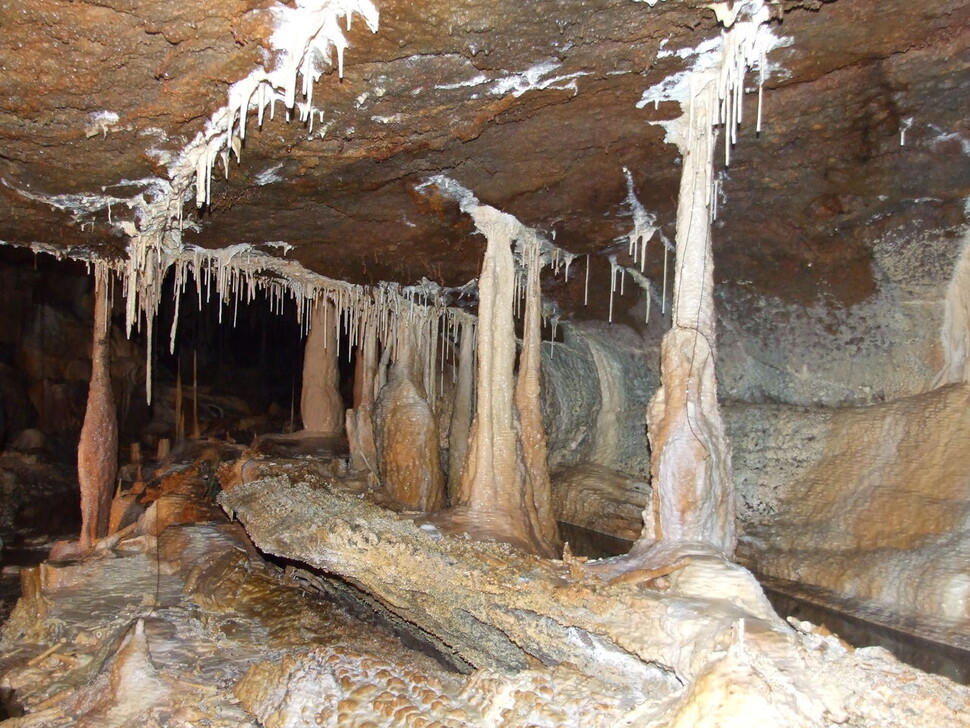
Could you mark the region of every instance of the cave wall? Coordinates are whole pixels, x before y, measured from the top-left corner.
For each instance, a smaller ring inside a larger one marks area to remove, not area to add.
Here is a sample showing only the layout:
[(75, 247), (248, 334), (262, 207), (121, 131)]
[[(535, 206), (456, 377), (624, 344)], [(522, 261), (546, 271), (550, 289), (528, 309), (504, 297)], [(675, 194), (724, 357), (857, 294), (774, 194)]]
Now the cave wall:
[[(3, 430), (7, 442), (13, 441), (23, 429), (36, 428), (46, 435), (61, 439), (71, 448), (81, 426), (91, 372), (92, 278), (82, 265), (56, 261), (24, 251), (5, 250), (0, 261), (0, 309), (4, 313), (0, 331), (0, 384), (5, 422)], [(147, 421), (147, 406), (144, 398), (145, 352), (139, 336), (130, 340), (117, 325), (111, 332), (111, 376), (120, 418), (135, 430)]]
[(542, 376), (542, 408), (549, 446), (549, 468), (553, 473), (581, 464), (590, 464), (640, 477), (648, 477), (650, 468), (645, 419), (646, 405), (659, 383), (657, 372), (659, 365), (645, 339), (637, 332), (625, 325), (610, 325), (599, 321), (562, 324), (563, 342), (543, 344)]
[(970, 644), (970, 570), (970, 461), (970, 387), (958, 384), (867, 408), (811, 409), (779, 405), (734, 405), (726, 408), (726, 419), (734, 447), (735, 480), (742, 533), (738, 558), (764, 576), (814, 589), (851, 606), (851, 610), (957, 644)]
[(876, 285), (871, 294), (849, 306), (822, 294), (810, 305), (795, 304), (734, 284), (719, 288), (719, 385), (723, 400), (830, 406), (872, 404), (914, 394), (931, 388), (944, 365), (941, 337), (947, 289), (965, 243), (962, 228), (922, 231), (915, 223), (882, 236), (874, 246), (871, 266)]

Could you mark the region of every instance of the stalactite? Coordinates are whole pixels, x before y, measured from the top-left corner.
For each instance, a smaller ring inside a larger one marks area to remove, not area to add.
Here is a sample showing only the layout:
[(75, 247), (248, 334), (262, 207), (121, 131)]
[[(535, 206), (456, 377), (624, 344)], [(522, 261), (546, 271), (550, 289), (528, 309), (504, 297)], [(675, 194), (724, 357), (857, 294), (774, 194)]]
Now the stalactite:
[(312, 309), (310, 329), (305, 348), (301, 402), (301, 415), (305, 430), (321, 433), (330, 436), (342, 434), (344, 425), (344, 409), (339, 390), (339, 369), (337, 355), (337, 327), (333, 304), (322, 300)]
[(95, 264), (94, 312), (92, 354), (92, 370), (86, 409), (78, 446), (78, 478), (80, 486), (82, 523), (81, 527), (80, 544), (82, 550), (89, 550), (96, 540), (107, 534), (110, 507), (118, 459), (118, 437), (117, 418), (110, 377), (110, 310), (109, 295), (110, 279), (105, 265)]

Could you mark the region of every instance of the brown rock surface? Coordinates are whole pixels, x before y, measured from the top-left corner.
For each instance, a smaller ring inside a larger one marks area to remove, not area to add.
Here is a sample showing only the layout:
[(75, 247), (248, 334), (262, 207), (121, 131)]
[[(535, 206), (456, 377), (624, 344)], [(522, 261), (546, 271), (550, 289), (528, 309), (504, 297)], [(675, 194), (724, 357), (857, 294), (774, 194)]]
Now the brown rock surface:
[(82, 523), (80, 541), (82, 549), (89, 549), (96, 540), (107, 534), (115, 476), (118, 465), (118, 436), (117, 415), (111, 386), (109, 341), (110, 329), (109, 279), (104, 269), (99, 269), (95, 277), (94, 313), (91, 376), (86, 409), (78, 446), (78, 478), (80, 486)]
[[(607, 251), (629, 228), (622, 167), (631, 169), (644, 203), (668, 229), (674, 218), (678, 153), (649, 122), (675, 115), (673, 104), (636, 108), (643, 92), (690, 63), (670, 51), (693, 48), (718, 33), (714, 16), (702, 3), (562, 2), (551, 11), (537, 2), (467, 3), (382, 1), (380, 27), (373, 35), (358, 17), (349, 32), (343, 79), (326, 66), (313, 96), (326, 118), (313, 126), (266, 119), (260, 131), (251, 115), (242, 160), (212, 182), (212, 203), (203, 214), (183, 210), (201, 229), (185, 232), (186, 241), (211, 248), (284, 240), (297, 246), (293, 256), (316, 271), (360, 281), (413, 280), (432, 273), (453, 286), (474, 277), (481, 246), (452, 205), (430, 205), (412, 190), (429, 174), (448, 169), (486, 202), (509, 212), (530, 226), (558, 230), (558, 242), (575, 253)], [(785, 1), (777, 33), (792, 40), (770, 58), (780, 68), (767, 79), (764, 130), (745, 124), (724, 184), (727, 201), (715, 232), (720, 282), (790, 301), (811, 302), (821, 295), (833, 307), (865, 298), (875, 287), (871, 248), (878, 233), (896, 225), (941, 230), (963, 221), (963, 202), (970, 190), (970, 166), (965, 159), (968, 9), (958, 0), (921, 5), (899, 0)], [(212, 112), (227, 103), (226, 88), (262, 63), (274, 23), (268, 0), (211, 0), (176, 9), (166, 2), (92, 4), (29, 0), (2, 10), (3, 97), (0, 240), (118, 252), (114, 224), (134, 216), (125, 206), (133, 195), (163, 196), (168, 162), (203, 129)], [(582, 311), (582, 280), (556, 285), (552, 295), (574, 315), (600, 317), (606, 305), (604, 274), (595, 278), (589, 312)], [(659, 279), (659, 256), (651, 256), (648, 273)]]

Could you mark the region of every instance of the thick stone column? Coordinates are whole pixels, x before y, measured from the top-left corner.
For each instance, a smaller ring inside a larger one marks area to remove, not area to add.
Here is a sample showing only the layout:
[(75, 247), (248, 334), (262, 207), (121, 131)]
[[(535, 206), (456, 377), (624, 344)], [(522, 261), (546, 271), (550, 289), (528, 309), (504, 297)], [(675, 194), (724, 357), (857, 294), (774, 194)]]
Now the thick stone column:
[[(486, 236), (487, 244), (479, 285), (476, 373), (476, 405), (457, 505), (466, 513), (457, 514), (469, 528), (487, 536), (510, 542), (544, 556), (554, 556), (557, 550), (541, 524), (523, 453), (523, 444), (513, 400), (516, 345), (513, 315), (515, 269), (511, 247), (514, 238), (522, 229), (521, 224), (513, 217), (488, 206), (476, 205), (468, 209), (480, 231)], [(535, 451), (532, 456), (533, 464), (538, 455)]]
[(712, 74), (700, 82), (690, 101), (690, 110), (680, 123), (684, 125), (679, 145), (683, 154), (683, 168), (678, 205), (672, 327), (663, 338), (661, 356), (661, 386), (648, 407), (647, 422), (651, 451), (652, 501), (644, 515), (645, 528), (640, 542), (703, 542), (731, 556), (736, 547), (735, 516), (729, 447), (718, 407), (715, 374), (715, 335), (713, 289), (713, 259), (711, 241), (711, 208), (717, 96), (717, 76)]
[(344, 406), (339, 390), (340, 385), (337, 346), (337, 311), (331, 302), (324, 300), (316, 303), (311, 314), (310, 329), (305, 346), (301, 403), (301, 416), (305, 430), (330, 436), (342, 435), (344, 427)]
[(110, 376), (110, 311), (108, 271), (99, 265), (95, 274), (92, 370), (86, 409), (78, 446), (78, 477), (80, 488), (82, 522), (80, 540), (81, 550), (89, 550), (97, 539), (107, 535), (110, 507), (117, 469), (118, 451), (118, 436), (117, 417)]

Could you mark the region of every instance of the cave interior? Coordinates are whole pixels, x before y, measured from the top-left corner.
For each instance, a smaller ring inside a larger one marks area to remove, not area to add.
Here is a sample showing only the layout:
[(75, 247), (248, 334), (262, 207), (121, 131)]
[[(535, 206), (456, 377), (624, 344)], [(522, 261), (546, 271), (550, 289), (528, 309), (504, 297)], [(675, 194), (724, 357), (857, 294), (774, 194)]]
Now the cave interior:
[(970, 726), (970, 5), (960, 0), (492, 0), (199, 0), (23, 0), (0, 5), (0, 617), (0, 722), (13, 728), (73, 726), (900, 726)]

